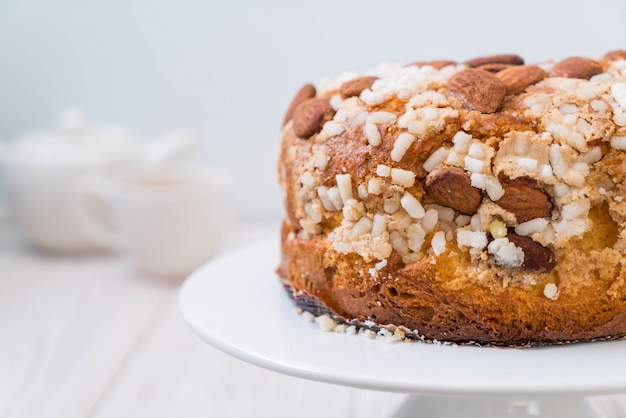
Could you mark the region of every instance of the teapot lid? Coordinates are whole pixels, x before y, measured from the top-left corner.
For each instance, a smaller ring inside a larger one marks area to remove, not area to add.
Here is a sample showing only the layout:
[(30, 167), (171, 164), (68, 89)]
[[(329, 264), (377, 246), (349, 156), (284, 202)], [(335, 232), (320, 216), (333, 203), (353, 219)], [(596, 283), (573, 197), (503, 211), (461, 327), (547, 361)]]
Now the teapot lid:
[(44, 131), (26, 133), (15, 142), (9, 155), (15, 160), (22, 162), (71, 164), (72, 163), (93, 163), (124, 159), (136, 156), (139, 152), (139, 144), (136, 138), (129, 129), (123, 127), (105, 126), (93, 126), (81, 110), (71, 109), (61, 113), (56, 129)]

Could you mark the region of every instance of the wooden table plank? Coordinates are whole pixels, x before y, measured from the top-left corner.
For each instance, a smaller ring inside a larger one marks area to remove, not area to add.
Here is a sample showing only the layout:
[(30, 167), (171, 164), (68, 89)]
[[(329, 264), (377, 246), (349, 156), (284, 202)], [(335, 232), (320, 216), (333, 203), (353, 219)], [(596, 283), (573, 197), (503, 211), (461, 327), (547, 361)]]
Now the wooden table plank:
[(131, 350), (147, 321), (169, 290), (167, 286), (134, 274), (129, 266), (117, 257), (106, 256), (86, 257), (54, 257), (27, 251), (2, 262), (0, 273), (0, 349), (0, 416), (15, 417), (86, 417), (107, 384)]
[(138, 351), (125, 374), (98, 406), (93, 418), (133, 417), (144, 416), (185, 417), (289, 417), (296, 416), (300, 418), (327, 417), (386, 417), (405, 396), (367, 391), (306, 380), (279, 374), (246, 363), (221, 352), (203, 342), (188, 329), (178, 311), (175, 295), (171, 295), (163, 319), (155, 320), (154, 333)]

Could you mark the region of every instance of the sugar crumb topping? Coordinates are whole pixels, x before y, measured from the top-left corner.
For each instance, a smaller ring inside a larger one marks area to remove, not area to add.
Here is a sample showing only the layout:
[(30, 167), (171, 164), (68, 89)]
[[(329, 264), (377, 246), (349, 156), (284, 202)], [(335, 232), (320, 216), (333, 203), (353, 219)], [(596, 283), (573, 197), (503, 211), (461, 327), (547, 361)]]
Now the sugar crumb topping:
[[(449, 65), (439, 70), (432, 67), (386, 63), (364, 74), (379, 78), (356, 97), (345, 98), (336, 93), (344, 82), (359, 77), (355, 72), (324, 80), (318, 86), (318, 96), (328, 96), (335, 112), (333, 118), (324, 123), (318, 136), (313, 139), (314, 147), (288, 150), (289, 159), (308, 162), (298, 167), (300, 188), (297, 192), (295, 213), (300, 222), (302, 239), (325, 232), (335, 251), (345, 254), (356, 253), (372, 264), (369, 273), (374, 278), (393, 251), (397, 252), (405, 263), (419, 262), (428, 252), (437, 258), (455, 245), (449, 256), (459, 250), (468, 252), (477, 260), (489, 255), (496, 266), (507, 268), (521, 267), (524, 262), (524, 251), (506, 238), (508, 231), (529, 238), (540, 245), (561, 248), (592, 230), (591, 211), (594, 206), (606, 202), (618, 228), (615, 249), (626, 249), (626, 208), (621, 209), (626, 193), (615, 170), (608, 176), (603, 160), (608, 155), (624, 164), (625, 157), (617, 157), (626, 150), (626, 64), (626, 60), (615, 62), (589, 80), (549, 76), (511, 99), (513, 115), (528, 121), (526, 130), (512, 130), (494, 138), (474, 137), (472, 121), (467, 115), (464, 124), (445, 141), (428, 152), (413, 170), (403, 163), (422, 142), (442, 132), (463, 114), (456, 99), (446, 92), (446, 85), (453, 76), (465, 69), (465, 65)], [(464, 214), (423, 198), (420, 189), (424, 176), (441, 166), (458, 167), (466, 172), (471, 186), (481, 191), (482, 201), (475, 214)], [(324, 145), (328, 139), (359, 131), (364, 142), (376, 152), (386, 149), (386, 159), (357, 178), (345, 167), (328, 181), (324, 173), (332, 166), (334, 153)], [(520, 221), (516, 215), (499, 205), (507, 192), (501, 178), (515, 179), (527, 178), (549, 195), (553, 207), (549, 215)], [(544, 295), (552, 300), (560, 293), (555, 284), (550, 283), (544, 287)], [(331, 217), (340, 217), (330, 233), (324, 229), (324, 222)], [(387, 106), (394, 100), (402, 105)], [(542, 67), (550, 72), (551, 63)]]

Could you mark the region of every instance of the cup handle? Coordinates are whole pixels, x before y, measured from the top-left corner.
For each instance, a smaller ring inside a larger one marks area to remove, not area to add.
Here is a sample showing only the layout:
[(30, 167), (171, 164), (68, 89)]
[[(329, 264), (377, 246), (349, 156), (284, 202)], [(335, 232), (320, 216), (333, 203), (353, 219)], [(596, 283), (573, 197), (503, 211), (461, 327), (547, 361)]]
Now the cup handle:
[(70, 207), (79, 228), (86, 236), (90, 240), (95, 244), (112, 251), (120, 251), (122, 247), (122, 240), (117, 232), (94, 213), (95, 206), (91, 203), (98, 202), (100, 206), (104, 207), (107, 214), (111, 217), (112, 213), (111, 200), (115, 193), (115, 187), (110, 181), (102, 177), (96, 176), (90, 176), (79, 179), (73, 189), (73, 194), (70, 200)]

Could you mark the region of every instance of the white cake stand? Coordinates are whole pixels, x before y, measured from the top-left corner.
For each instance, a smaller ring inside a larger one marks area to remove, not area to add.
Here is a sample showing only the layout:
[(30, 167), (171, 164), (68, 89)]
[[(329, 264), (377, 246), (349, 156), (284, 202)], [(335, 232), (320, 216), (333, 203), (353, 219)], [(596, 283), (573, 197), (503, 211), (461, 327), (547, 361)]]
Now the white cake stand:
[(497, 348), (439, 345), (424, 343), (387, 343), (360, 335), (322, 332), (313, 323), (304, 323), (282, 288), (275, 273), (279, 260), (279, 238), (272, 238), (219, 257), (195, 271), (184, 283), (179, 294), (179, 304), (185, 320), (195, 333), (211, 345), (244, 361), (278, 372), (307, 379), (374, 390), (402, 392), (412, 394), (395, 414), (396, 418), (418, 416), (442, 418), (455, 417), (596, 417), (600, 416), (584, 396), (626, 392), (626, 340), (531, 348)]

